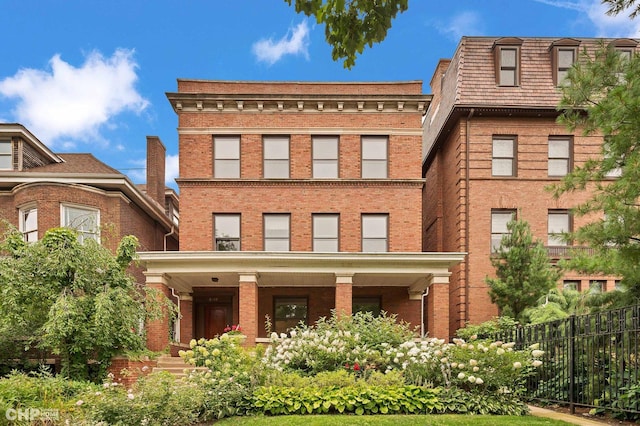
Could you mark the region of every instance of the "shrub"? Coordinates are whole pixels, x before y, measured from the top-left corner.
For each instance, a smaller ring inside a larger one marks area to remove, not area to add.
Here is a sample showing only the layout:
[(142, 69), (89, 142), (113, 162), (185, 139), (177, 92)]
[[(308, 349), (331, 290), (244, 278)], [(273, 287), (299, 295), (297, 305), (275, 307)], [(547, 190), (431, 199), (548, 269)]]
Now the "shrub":
[(488, 321), (482, 323), (473, 325), (468, 323), (464, 328), (458, 329), (456, 333), (458, 337), (467, 340), (472, 340), (479, 337), (482, 338), (487, 338), (499, 332), (513, 330), (519, 323), (514, 319), (508, 316), (503, 316), (499, 317), (496, 317)]

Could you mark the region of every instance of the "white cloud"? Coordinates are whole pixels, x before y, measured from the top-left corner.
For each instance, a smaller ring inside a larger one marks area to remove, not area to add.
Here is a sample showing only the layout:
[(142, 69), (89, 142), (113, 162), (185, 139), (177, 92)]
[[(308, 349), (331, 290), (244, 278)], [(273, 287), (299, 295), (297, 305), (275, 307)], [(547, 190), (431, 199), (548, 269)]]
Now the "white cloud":
[(457, 42), (461, 39), (462, 36), (478, 35), (482, 34), (481, 26), (482, 26), (481, 19), (477, 13), (469, 11), (465, 11), (454, 16), (448, 23), (444, 24), (438, 23), (433, 26), (442, 34)]
[(630, 19), (627, 12), (623, 12), (615, 16), (610, 16), (606, 14), (608, 7), (599, 0), (534, 0), (536, 2), (559, 8), (574, 10), (582, 13), (589, 19), (596, 29), (595, 37), (638, 37), (640, 34), (640, 19)]
[(289, 30), (286, 35), (279, 40), (274, 42), (272, 39), (262, 39), (252, 45), (252, 50), (259, 62), (265, 62), (270, 65), (272, 65), (281, 59), (285, 55), (302, 55), (308, 59), (309, 57), (308, 49), (309, 45), (309, 29), (307, 21), (303, 21), (294, 28)]
[(33, 69), (21, 69), (13, 76), (0, 81), (0, 95), (18, 100), (12, 113), (15, 120), (23, 124), (48, 145), (53, 146), (59, 143), (63, 146), (73, 145), (70, 140), (90, 141), (101, 140), (100, 133), (101, 126), (112, 126), (111, 118), (125, 111), (142, 112), (150, 103), (136, 91), (134, 85), (138, 78), (136, 72), (137, 64), (133, 59), (133, 50), (119, 49), (109, 58), (105, 58), (97, 51), (90, 53), (82, 66), (77, 68), (61, 59), (60, 55), (53, 56), (49, 62), (50, 69), (45, 70)]
[(175, 186), (175, 180), (179, 175), (179, 159), (177, 154), (175, 155), (169, 155), (166, 157), (165, 168), (165, 183), (170, 186)]

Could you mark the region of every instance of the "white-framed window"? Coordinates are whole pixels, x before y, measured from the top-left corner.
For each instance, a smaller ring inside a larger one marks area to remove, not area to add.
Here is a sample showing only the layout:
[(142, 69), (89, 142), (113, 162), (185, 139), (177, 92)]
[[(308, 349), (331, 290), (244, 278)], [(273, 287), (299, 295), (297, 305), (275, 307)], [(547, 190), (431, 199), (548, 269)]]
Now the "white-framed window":
[(240, 246), (241, 242), (240, 238), (241, 232), (240, 234), (241, 214), (228, 214), (213, 214), (214, 230), (214, 250), (219, 251), (240, 251)]
[(36, 207), (24, 207), (26, 208), (21, 208), (19, 212), (20, 216), (19, 225), (20, 232), (22, 233), (23, 237), (26, 242), (34, 242), (38, 240), (38, 211)]
[(516, 140), (514, 136), (494, 136), (492, 146), (492, 176), (516, 176)]
[(313, 178), (338, 178), (339, 176), (338, 162), (339, 154), (339, 140), (337, 136), (312, 136), (312, 155), (313, 159), (312, 163), (313, 167)]
[(547, 246), (565, 246), (568, 244), (564, 241), (562, 233), (566, 233), (571, 232), (571, 218), (570, 213), (566, 210), (549, 210), (548, 215), (548, 237)]
[(264, 251), (290, 251), (290, 214), (263, 214), (264, 226)]
[(548, 176), (553, 177), (558, 177), (567, 175), (571, 171), (572, 157), (572, 142), (570, 137), (553, 137), (548, 139)]
[(507, 224), (516, 218), (516, 211), (512, 209), (491, 209), (491, 252), (496, 252), (500, 246), (503, 236), (510, 234)]
[(581, 281), (577, 280), (564, 280), (563, 283), (563, 290), (570, 290), (581, 291)]
[(313, 222), (313, 251), (322, 252), (339, 252), (339, 214), (313, 214), (312, 220)]
[(100, 222), (100, 212), (98, 209), (90, 208), (83, 206), (61, 204), (61, 226), (75, 229), (78, 233), (78, 238), (81, 243), (88, 239), (92, 239), (99, 242), (100, 240), (99, 232)]
[(240, 136), (214, 136), (213, 140), (214, 162), (214, 178), (240, 178)]
[(263, 174), (264, 178), (289, 178), (290, 174), (290, 163), (289, 158), (290, 154), (289, 147), (289, 138), (281, 136), (265, 136), (263, 139)]
[(361, 141), (362, 160), (361, 171), (362, 178), (387, 178), (388, 174), (388, 137), (384, 136), (362, 136)]
[(10, 140), (0, 140), (0, 170), (9, 170), (13, 169), (12, 143)]
[(388, 230), (389, 214), (363, 214), (361, 219), (362, 223), (362, 252), (388, 252)]

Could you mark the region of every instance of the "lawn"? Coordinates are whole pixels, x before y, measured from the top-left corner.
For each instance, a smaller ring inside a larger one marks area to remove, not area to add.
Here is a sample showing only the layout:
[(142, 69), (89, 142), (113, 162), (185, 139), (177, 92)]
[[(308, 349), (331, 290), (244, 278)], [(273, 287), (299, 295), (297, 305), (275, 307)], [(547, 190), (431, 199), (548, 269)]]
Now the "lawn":
[(226, 418), (215, 423), (216, 425), (225, 426), (299, 426), (329, 426), (360, 425), (393, 426), (434, 425), (451, 426), (464, 426), (468, 425), (477, 426), (507, 426), (568, 425), (569, 423), (546, 418), (530, 416), (453, 415), (370, 415), (364, 416), (342, 415), (307, 415), (303, 416), (277, 416), (269, 417), (263, 416)]

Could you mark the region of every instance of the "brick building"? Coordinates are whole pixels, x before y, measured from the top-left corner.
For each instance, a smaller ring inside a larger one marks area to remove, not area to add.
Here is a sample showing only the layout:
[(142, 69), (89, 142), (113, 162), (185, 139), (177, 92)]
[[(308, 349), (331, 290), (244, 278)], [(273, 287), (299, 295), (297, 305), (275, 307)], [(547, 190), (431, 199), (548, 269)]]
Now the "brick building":
[[(36, 241), (50, 228), (64, 226), (75, 228), (80, 232), (80, 238), (92, 238), (97, 239), (114, 251), (118, 242), (125, 234), (138, 236), (142, 250), (178, 250), (177, 224), (172, 220), (178, 217), (178, 200), (174, 191), (166, 188), (164, 183), (165, 147), (157, 137), (148, 137), (148, 181), (145, 189), (137, 187), (126, 176), (96, 159), (93, 155), (71, 153), (55, 154), (21, 124), (0, 123), (0, 217), (17, 227), (28, 241)], [(140, 283), (145, 281), (141, 268), (131, 269)]]
[[(582, 226), (584, 218), (572, 218), (570, 209), (587, 199), (588, 193), (577, 192), (554, 199), (544, 187), (557, 182), (577, 164), (602, 153), (602, 137), (585, 136), (579, 131), (572, 134), (562, 125), (556, 123), (560, 93), (558, 86), (581, 51), (594, 52), (599, 42), (593, 39), (463, 37), (452, 59), (440, 60), (431, 80), (432, 100), (425, 119), (422, 174), (425, 179), (423, 202), (423, 247), (425, 251), (469, 253), (464, 261), (453, 267), (450, 283), (449, 312), (450, 334), (466, 322), (479, 323), (498, 314), (497, 308), (491, 304), (484, 278), (495, 273), (490, 261), (491, 252), (507, 229), (506, 224), (513, 215), (528, 221), (535, 236), (543, 241), (554, 260), (569, 255), (569, 249), (557, 234)], [(608, 291), (616, 287), (615, 277), (582, 276), (569, 272), (559, 285), (584, 290), (592, 286)], [(636, 50), (636, 39), (606, 40), (623, 54), (630, 54)]]
[[(178, 80), (178, 92), (166, 95), (178, 117), (180, 172), (178, 182), (181, 203), (180, 252), (142, 252), (148, 286), (179, 294), (181, 317), (177, 340), (186, 344), (191, 338), (214, 337), (229, 325), (240, 324), (250, 346), (268, 337), (264, 325), (268, 317), (274, 331), (282, 332), (302, 321), (310, 324), (334, 310), (343, 315), (362, 310), (390, 312), (433, 336), (449, 337), (449, 279), (451, 267), (464, 259), (464, 253), (423, 252), (421, 235), (424, 180), (421, 175), (422, 121), (432, 96), (422, 94), (422, 81), (373, 83), (254, 82)], [(154, 323), (149, 343), (150, 349), (163, 349), (168, 343), (168, 321)]]

